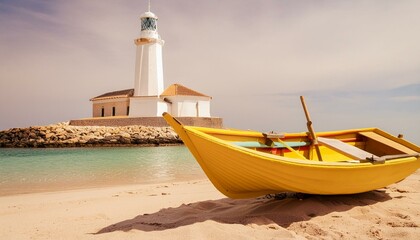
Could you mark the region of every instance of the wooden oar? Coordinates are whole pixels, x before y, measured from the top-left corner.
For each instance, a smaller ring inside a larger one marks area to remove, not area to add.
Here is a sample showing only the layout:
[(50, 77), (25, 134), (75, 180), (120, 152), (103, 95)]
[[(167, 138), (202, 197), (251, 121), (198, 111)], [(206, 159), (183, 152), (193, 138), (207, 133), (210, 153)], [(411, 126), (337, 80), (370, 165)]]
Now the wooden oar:
[(313, 128), (309, 113), (306, 106), (305, 101), (303, 96), (300, 96), (300, 98), (305, 114), (307, 121), (307, 127), (309, 131), (310, 135), (312, 139), (312, 144), (315, 148), (319, 161), (322, 161), (322, 158), (316, 134)]

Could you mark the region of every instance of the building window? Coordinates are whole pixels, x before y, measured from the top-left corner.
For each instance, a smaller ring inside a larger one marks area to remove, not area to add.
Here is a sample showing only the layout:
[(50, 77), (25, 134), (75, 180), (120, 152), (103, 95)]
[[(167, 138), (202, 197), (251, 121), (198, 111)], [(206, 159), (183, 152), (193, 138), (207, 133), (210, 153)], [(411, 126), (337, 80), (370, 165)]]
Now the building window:
[(112, 107), (112, 116), (115, 116), (115, 107)]
[(129, 108), (131, 107), (127, 106), (127, 117), (129, 114)]
[(105, 111), (104, 107), (102, 107), (101, 112), (101, 117), (104, 117), (105, 115)]

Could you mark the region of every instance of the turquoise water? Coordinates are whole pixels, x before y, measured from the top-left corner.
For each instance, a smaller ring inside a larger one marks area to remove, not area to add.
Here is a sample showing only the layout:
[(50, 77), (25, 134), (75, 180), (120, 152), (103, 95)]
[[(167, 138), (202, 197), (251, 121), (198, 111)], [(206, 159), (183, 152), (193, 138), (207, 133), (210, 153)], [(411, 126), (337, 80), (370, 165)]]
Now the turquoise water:
[(153, 183), (204, 178), (204, 174), (188, 150), (183, 146), (169, 146), (167, 147), (97, 148), (69, 148), (47, 149), (16, 149), (0, 148), (0, 195), (46, 191), (61, 190), (90, 187), (107, 186), (124, 184)]

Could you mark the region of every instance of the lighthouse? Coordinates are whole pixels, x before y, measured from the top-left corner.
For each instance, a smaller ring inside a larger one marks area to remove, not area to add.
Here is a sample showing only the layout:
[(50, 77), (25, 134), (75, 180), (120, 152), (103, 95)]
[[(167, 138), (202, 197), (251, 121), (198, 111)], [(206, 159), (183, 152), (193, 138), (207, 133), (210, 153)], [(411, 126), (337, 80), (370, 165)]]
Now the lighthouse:
[(171, 85), (165, 89), (164, 84), (162, 57), (162, 51), (164, 43), (158, 32), (158, 17), (150, 11), (150, 0), (149, 3), (149, 9), (140, 16), (140, 35), (134, 40), (136, 55), (134, 63), (134, 88), (114, 91), (105, 93), (90, 99), (92, 102), (92, 115), (93, 119), (87, 120), (82, 124), (115, 125), (121, 126), (128, 125), (167, 126), (166, 122), (162, 119), (162, 113), (167, 112), (181, 120), (185, 120), (190, 125), (220, 127), (222, 126), (222, 119), (210, 116), (210, 105), (211, 97), (177, 83)]
[(163, 100), (159, 98), (164, 89), (162, 54), (162, 49), (164, 42), (158, 33), (158, 29), (157, 25), (158, 17), (150, 11), (150, 4), (147, 12), (143, 13), (140, 18), (141, 30), (139, 38), (134, 40), (136, 47), (135, 72), (134, 81), (134, 94), (130, 101), (130, 108), (129, 115), (138, 117), (147, 116), (160, 116), (162, 112), (167, 111), (167, 105)]
[(135, 72), (135, 89), (134, 96), (157, 96), (163, 92), (163, 82), (162, 48), (165, 42), (160, 37), (157, 30), (157, 16), (149, 10), (140, 17), (141, 21), (141, 30), (140, 37), (135, 40), (136, 49)]

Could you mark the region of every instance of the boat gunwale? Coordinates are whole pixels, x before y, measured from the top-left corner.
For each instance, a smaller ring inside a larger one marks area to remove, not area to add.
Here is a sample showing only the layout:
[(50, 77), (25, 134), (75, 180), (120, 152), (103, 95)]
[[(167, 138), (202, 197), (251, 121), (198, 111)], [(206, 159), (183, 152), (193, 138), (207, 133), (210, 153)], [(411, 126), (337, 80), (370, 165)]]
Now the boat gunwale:
[[(222, 145), (231, 149), (235, 149), (246, 154), (261, 158), (268, 161), (279, 162), (285, 164), (289, 164), (298, 165), (306, 167), (318, 167), (323, 168), (327, 167), (344, 168), (350, 168), (354, 169), (355, 167), (362, 168), (368, 167), (366, 168), (385, 166), (397, 164), (404, 163), (408, 161), (420, 161), (420, 157), (415, 157), (415, 156), (399, 158), (388, 160), (384, 163), (362, 162), (350, 162), (349, 160), (339, 161), (328, 161), (306, 160), (295, 158), (286, 157), (258, 151), (248, 148), (236, 145), (232, 142), (221, 139), (200, 130), (205, 129), (210, 129), (208, 128), (197, 127), (189, 126), (183, 126), (184, 130), (191, 133), (199, 136), (217, 144)], [(378, 130), (375, 128), (365, 128), (363, 129), (357, 129), (340, 131), (336, 131), (344, 134), (348, 133), (352, 133), (360, 130), (371, 131)], [(243, 135), (241, 134), (237, 136), (251, 136), (249, 135)], [(332, 133), (331, 131), (326, 133)], [(225, 133), (227, 135), (229, 134)]]
[[(237, 136), (262, 137), (264, 137), (264, 133), (254, 130), (247, 130), (231, 129), (211, 128), (205, 127), (191, 126), (181, 125), (185, 128), (192, 129), (208, 134), (228, 135)], [(325, 136), (323, 137), (342, 135), (360, 132), (373, 131), (380, 130), (377, 128), (360, 128), (356, 129), (338, 130), (333, 131), (317, 132), (317, 136)], [(284, 133), (284, 138), (303, 137), (308, 137), (308, 132), (300, 132), (296, 133)]]
[[(317, 136), (324, 137), (328, 137), (340, 135), (344, 135), (353, 133), (366, 132), (374, 132), (380, 135), (405, 146), (415, 151), (420, 153), (420, 147), (413, 143), (405, 139), (396, 137), (378, 128), (372, 127), (366, 128), (360, 128), (340, 130), (327, 131), (321, 132), (317, 132)], [(208, 134), (212, 134), (237, 136), (260, 137), (264, 137), (264, 133), (254, 130), (228, 129), (216, 128), (200, 127), (196, 126), (180, 125), (184, 128), (194, 129), (201, 132)], [(303, 137), (308, 137), (308, 132), (298, 132), (296, 133), (283, 133), (284, 135), (283, 139)]]

